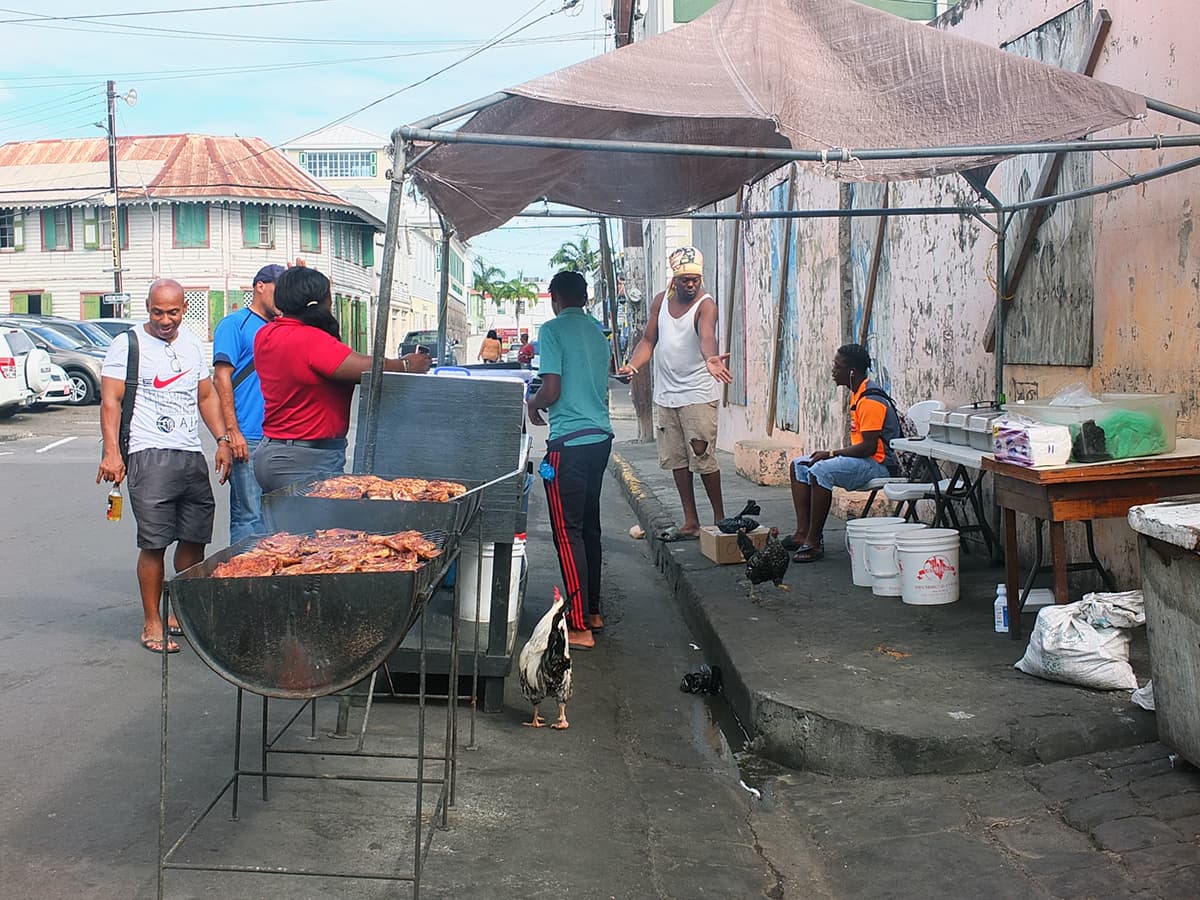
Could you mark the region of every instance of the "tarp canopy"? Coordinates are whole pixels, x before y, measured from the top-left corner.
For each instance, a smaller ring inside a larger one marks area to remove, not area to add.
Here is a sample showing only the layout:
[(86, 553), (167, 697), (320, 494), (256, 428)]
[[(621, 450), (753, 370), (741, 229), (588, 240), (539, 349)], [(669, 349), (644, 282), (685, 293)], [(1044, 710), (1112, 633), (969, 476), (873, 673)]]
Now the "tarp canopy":
[[(725, 0), (689, 24), (509, 89), (505, 98), (474, 115), (460, 130), (483, 134), (839, 151), (829, 157), (840, 161), (842, 148), (932, 148), (989, 146), (1071, 140), (1145, 115), (1146, 100), (1137, 94), (846, 0)], [(417, 182), (464, 239), (499, 226), (539, 198), (617, 217), (659, 217), (686, 212), (728, 196), (782, 164), (781, 160), (450, 143), (434, 148), (411, 169)], [(866, 181), (905, 180), (967, 170), (1000, 161), (1003, 155), (816, 162), (832, 178)]]

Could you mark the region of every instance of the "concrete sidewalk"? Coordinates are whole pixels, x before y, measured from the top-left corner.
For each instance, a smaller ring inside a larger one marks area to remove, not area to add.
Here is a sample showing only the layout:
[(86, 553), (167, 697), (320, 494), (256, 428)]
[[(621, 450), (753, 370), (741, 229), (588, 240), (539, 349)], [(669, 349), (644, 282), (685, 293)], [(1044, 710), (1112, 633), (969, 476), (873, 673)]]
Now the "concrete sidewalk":
[[(1056, 760), (1155, 740), (1155, 717), (1132, 704), (1126, 692), (1096, 692), (1032, 678), (1012, 668), (1026, 645), (993, 631), (992, 602), (1004, 569), (989, 563), (981, 551), (962, 555), (960, 601), (946, 606), (916, 607), (852, 585), (843, 523), (830, 517), (824, 561), (789, 567), (790, 593), (760, 586), (758, 604), (750, 601), (743, 565), (717, 566), (701, 555), (697, 542), (663, 544), (654, 535), (682, 518), (671, 474), (659, 469), (654, 444), (635, 443), (636, 423), (628, 418), (628, 398), (614, 403), (617, 438), (610, 466), (651, 542), (653, 559), (671, 586), (691, 629), (702, 641), (707, 661), (722, 667), (727, 698), (753, 739), (755, 752), (792, 767), (832, 774), (863, 776), (966, 773)], [(760, 521), (789, 534), (795, 523), (788, 487), (761, 487), (736, 476), (731, 455), (721, 454), (725, 506), (731, 515), (751, 496), (763, 506)], [(1142, 630), (1133, 644), (1133, 665), (1143, 683), (1150, 674)], [(702, 520), (708, 504), (700, 500)], [(616, 534), (608, 540), (631, 540)]]

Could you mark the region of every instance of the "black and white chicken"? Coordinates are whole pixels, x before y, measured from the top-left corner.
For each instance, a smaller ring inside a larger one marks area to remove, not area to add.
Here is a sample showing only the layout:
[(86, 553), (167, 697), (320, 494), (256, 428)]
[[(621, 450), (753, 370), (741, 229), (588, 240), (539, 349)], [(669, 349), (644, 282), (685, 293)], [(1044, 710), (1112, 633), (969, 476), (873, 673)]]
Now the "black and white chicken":
[(569, 726), (565, 710), (572, 695), (571, 668), (564, 601), (559, 589), (554, 587), (554, 603), (548, 612), (540, 619), (519, 656), (519, 682), (524, 695), (534, 707), (532, 722), (522, 723), (529, 727), (540, 728), (546, 724), (539, 714), (539, 705), (548, 697), (554, 697), (559, 703), (559, 721), (550, 724), (551, 729), (566, 730)]
[(790, 554), (783, 546), (778, 537), (778, 528), (771, 527), (766, 543), (760, 551), (743, 530), (739, 530), (737, 537), (738, 545), (746, 562), (746, 573), (751, 583), (750, 598), (756, 601), (755, 586), (769, 581), (774, 583), (779, 589), (786, 591), (791, 589), (782, 580), (788, 569), (790, 562)]

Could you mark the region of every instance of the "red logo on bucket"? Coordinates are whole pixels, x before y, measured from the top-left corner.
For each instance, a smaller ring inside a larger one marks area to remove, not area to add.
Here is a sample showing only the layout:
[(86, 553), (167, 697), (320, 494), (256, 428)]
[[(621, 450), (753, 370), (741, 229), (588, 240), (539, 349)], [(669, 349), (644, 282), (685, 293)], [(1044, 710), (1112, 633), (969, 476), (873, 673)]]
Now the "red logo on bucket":
[(925, 561), (922, 568), (916, 573), (916, 580), (920, 581), (925, 575), (936, 575), (940, 582), (947, 573), (956, 574), (956, 569), (947, 562), (947, 560), (939, 556), (934, 556)]

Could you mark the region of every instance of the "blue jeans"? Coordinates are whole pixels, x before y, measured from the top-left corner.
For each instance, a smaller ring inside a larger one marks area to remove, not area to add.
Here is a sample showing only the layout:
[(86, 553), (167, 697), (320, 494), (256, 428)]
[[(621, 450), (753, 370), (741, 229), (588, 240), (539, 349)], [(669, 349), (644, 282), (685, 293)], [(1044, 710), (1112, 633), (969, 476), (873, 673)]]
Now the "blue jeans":
[(247, 439), (246, 443), (250, 457), (249, 461), (234, 461), (232, 470), (228, 479), (230, 487), (230, 543), (234, 544), (253, 534), (265, 534), (267, 530), (262, 515), (262, 492), (254, 473), (253, 464), (253, 456), (260, 441)]
[(799, 459), (792, 460), (796, 480), (803, 483), (815, 483), (826, 490), (832, 491), (835, 486), (848, 490), (862, 490), (872, 479), (889, 477), (889, 471), (885, 465), (870, 458), (859, 458), (840, 456), (819, 461), (810, 465), (803, 464)]
[(253, 456), (253, 469), (259, 485), (263, 492), (270, 492), (296, 482), (324, 478), (343, 473), (345, 469), (346, 451), (345, 446), (338, 449), (325, 449), (311, 448), (270, 441), (263, 441)]

